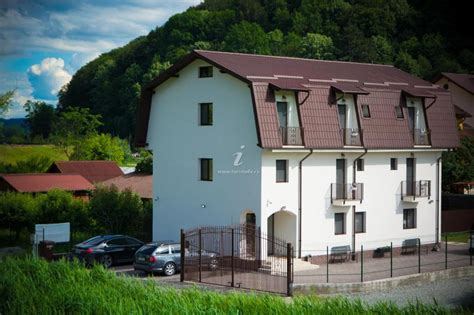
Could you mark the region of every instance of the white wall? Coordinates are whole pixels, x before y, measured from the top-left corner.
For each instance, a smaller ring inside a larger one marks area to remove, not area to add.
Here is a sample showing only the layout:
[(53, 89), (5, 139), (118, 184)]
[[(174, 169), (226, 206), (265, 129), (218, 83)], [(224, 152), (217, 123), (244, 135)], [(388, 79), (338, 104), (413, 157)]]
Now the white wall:
[[(414, 154), (416, 161), (416, 180), (431, 180), (431, 199), (419, 198), (417, 203), (401, 202), (401, 181), (406, 180), (406, 158), (410, 157), (410, 152), (386, 153), (370, 152), (364, 156), (365, 170), (356, 172), (357, 182), (364, 183), (364, 199), (362, 204), (356, 203), (356, 211), (366, 211), (366, 233), (356, 235), (356, 250), (363, 244), (365, 249), (372, 249), (392, 243), (399, 246), (404, 239), (420, 237), (422, 242), (435, 242), (436, 198), (436, 160), (441, 152), (418, 152)], [(352, 245), (352, 208), (348, 206), (331, 206), (330, 184), (336, 182), (336, 159), (341, 158), (341, 153), (318, 153), (311, 155), (303, 164), (302, 246), (303, 256), (309, 254), (324, 254), (327, 246)], [(283, 208), (298, 215), (298, 162), (306, 153), (275, 153), (264, 151), (262, 162), (262, 223), (266, 223), (266, 217)], [(289, 183), (275, 183), (275, 159), (286, 159), (290, 162)], [(417, 208), (417, 229), (403, 230), (403, 208)], [(346, 235), (334, 235), (334, 215), (337, 211), (346, 213)], [(347, 182), (352, 183), (352, 167), (354, 159), (362, 153), (346, 152), (347, 166)], [(393, 156), (398, 158), (398, 170), (390, 171), (390, 160)], [(262, 226), (262, 230), (266, 232), (266, 227)]]
[[(154, 154), (153, 205), (153, 239), (178, 239), (180, 227), (186, 229), (204, 225), (216, 225), (239, 224), (241, 213), (250, 208), (260, 222), (260, 149), (256, 146), (257, 138), (250, 89), (246, 84), (214, 68), (212, 78), (198, 78), (198, 67), (206, 65), (203, 61), (197, 60), (180, 71), (178, 78), (171, 78), (157, 88), (152, 100), (147, 142)], [(213, 158), (215, 179), (211, 182), (199, 181), (199, 158)], [(213, 102), (213, 126), (199, 126), (199, 103)], [(233, 166), (237, 152), (242, 152), (241, 165)]]

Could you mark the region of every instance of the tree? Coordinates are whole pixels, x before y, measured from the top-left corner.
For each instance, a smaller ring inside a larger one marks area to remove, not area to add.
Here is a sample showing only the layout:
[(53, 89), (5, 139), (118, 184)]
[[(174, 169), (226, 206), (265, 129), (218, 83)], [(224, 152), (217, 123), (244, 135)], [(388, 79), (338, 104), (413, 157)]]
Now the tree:
[(89, 204), (91, 215), (100, 229), (105, 233), (133, 234), (139, 230), (143, 222), (144, 214), (143, 203), (138, 195), (129, 190), (121, 192), (114, 186), (108, 187), (98, 186), (94, 192), (90, 201)]
[(143, 150), (145, 151), (142, 151), (140, 159), (136, 166), (135, 171), (135, 172), (140, 173), (149, 174), (153, 174), (153, 155), (148, 151)]
[(461, 139), (461, 146), (457, 149), (455, 151), (443, 153), (443, 167), (442, 171), (443, 187), (443, 191), (449, 191), (450, 185), (456, 182), (470, 181), (474, 181), (474, 139), (469, 137), (465, 137)]
[(36, 216), (36, 208), (34, 200), (32, 196), (28, 194), (23, 194), (12, 192), (8, 192), (4, 193), (0, 193), (0, 218), (1, 216), (0, 225), (1, 228), (8, 229), (15, 232), (16, 240), (18, 240), (21, 232), (25, 230), (32, 231)]
[(77, 147), (72, 156), (73, 159), (82, 160), (107, 160), (114, 161), (121, 164), (129, 153), (129, 147), (127, 142), (117, 137), (114, 137), (109, 134), (96, 134), (84, 139), (80, 147)]
[(1, 116), (6, 113), (11, 105), (11, 101), (14, 95), (14, 91), (8, 91), (0, 95), (0, 116)]
[(31, 138), (38, 136), (42, 137), (43, 139), (47, 139), (51, 133), (52, 129), (55, 119), (55, 110), (53, 106), (44, 102), (38, 101), (33, 101), (29, 100), (25, 103), (24, 107), (27, 113), (26, 118), (26, 122), (29, 128)]
[(97, 115), (91, 114), (89, 108), (70, 107), (62, 112), (54, 125), (54, 132), (52, 136), (52, 140), (66, 155), (69, 160), (75, 152), (83, 152), (82, 146), (85, 144), (85, 139), (94, 135), (97, 135), (98, 129), (103, 123), (100, 121), (101, 115)]
[(224, 44), (225, 49), (230, 51), (247, 53), (262, 54), (270, 54), (270, 47), (269, 40), (266, 34), (259, 24), (254, 23), (250, 23), (246, 21), (242, 22), (231, 27), (231, 28), (225, 39)]
[(307, 58), (320, 59), (332, 59), (334, 50), (334, 46), (331, 37), (319, 34), (308, 33), (303, 39), (303, 50), (304, 48), (303, 56)]

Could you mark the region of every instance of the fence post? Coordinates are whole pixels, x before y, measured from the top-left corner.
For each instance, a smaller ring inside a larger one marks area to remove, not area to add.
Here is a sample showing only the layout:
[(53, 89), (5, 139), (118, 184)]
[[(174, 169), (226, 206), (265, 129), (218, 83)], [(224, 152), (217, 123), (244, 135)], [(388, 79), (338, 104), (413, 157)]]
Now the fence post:
[(327, 255), (326, 256), (326, 278), (328, 284), (329, 282), (329, 252), (328, 247), (327, 245), (326, 251)]
[(448, 236), (446, 233), (445, 238), (445, 269), (449, 268), (448, 267)]
[(290, 296), (292, 295), (292, 256), (293, 258), (292, 252), (292, 248), (291, 243), (287, 243), (287, 295)]
[(390, 276), (392, 279), (393, 275), (393, 244), (391, 241), (390, 250)]
[(418, 273), (421, 273), (421, 241), (419, 237), (418, 240)]
[(472, 258), (474, 250), (472, 241), (474, 233), (473, 231), (470, 231), (469, 235), (470, 241), (469, 254), (470, 252), (470, 264), (472, 267), (472, 263), (473, 259)]
[(185, 230), (181, 229), (180, 236), (180, 261), (181, 265), (180, 282), (182, 282), (184, 281), (185, 263), (185, 236), (184, 231)]
[(234, 287), (234, 230), (232, 227), (231, 231), (232, 235), (231, 233), (231, 287)]
[(198, 260), (199, 266), (199, 282), (201, 282), (202, 278), (202, 265), (201, 261), (202, 257), (202, 240), (201, 229), (199, 229), (199, 243), (198, 250), (199, 256)]
[(361, 245), (361, 282), (363, 282), (363, 245)]

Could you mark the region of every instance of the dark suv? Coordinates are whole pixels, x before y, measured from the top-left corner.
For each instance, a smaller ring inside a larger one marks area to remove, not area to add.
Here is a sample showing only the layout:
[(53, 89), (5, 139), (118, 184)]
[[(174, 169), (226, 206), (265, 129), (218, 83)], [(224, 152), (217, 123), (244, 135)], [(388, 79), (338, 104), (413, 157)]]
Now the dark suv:
[(144, 243), (132, 237), (123, 235), (99, 235), (101, 236), (96, 236), (74, 246), (72, 253), (72, 257), (75, 257), (89, 265), (95, 262), (99, 262), (106, 268), (110, 268), (113, 264), (122, 263), (129, 263), (133, 262), (135, 253)]
[[(135, 271), (143, 271), (147, 273), (160, 272), (167, 276), (170, 276), (181, 270), (181, 263), (180, 259), (181, 251), (181, 247), (179, 243), (171, 241), (162, 241), (160, 242), (155, 242), (147, 244), (140, 248), (135, 254), (134, 267)], [(217, 268), (218, 262), (215, 253), (204, 251), (201, 254), (202, 263), (206, 265), (209, 269), (213, 270)], [(186, 248), (185, 255), (191, 259), (197, 257), (198, 253), (189, 251)]]

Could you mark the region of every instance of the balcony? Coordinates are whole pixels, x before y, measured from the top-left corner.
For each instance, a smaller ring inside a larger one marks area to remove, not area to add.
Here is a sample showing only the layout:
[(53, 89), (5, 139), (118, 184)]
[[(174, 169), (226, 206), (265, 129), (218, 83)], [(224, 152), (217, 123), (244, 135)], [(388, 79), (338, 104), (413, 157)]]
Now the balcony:
[(345, 146), (362, 146), (361, 137), (362, 139), (362, 129), (354, 128), (341, 128), (340, 130), (344, 143)]
[(426, 145), (424, 146), (430, 145), (430, 136), (429, 138), (430, 130), (428, 129), (414, 129), (413, 132), (414, 144), (417, 145)]
[(364, 186), (363, 183), (345, 184), (331, 183), (331, 204), (338, 206), (345, 206), (352, 205), (356, 203), (362, 203), (363, 197), (363, 190)]
[(284, 146), (302, 146), (303, 144), (303, 128), (297, 127), (280, 127), (280, 134), (282, 138), (282, 142)]
[(431, 194), (431, 181), (427, 180), (422, 180), (418, 181), (402, 181), (401, 186), (401, 197), (403, 201), (412, 202), (417, 202), (416, 198), (430, 198)]

